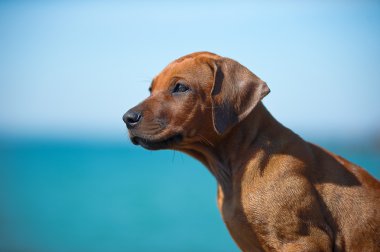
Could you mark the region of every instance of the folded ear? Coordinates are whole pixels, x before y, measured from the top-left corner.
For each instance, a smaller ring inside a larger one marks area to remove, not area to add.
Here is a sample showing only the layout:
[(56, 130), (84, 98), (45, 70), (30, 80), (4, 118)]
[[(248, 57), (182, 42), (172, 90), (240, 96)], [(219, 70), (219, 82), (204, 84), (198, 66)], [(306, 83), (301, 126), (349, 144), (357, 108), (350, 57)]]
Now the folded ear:
[(259, 78), (246, 68), (234, 60), (227, 58), (222, 58), (215, 61), (214, 70), (214, 84), (211, 92), (213, 124), (215, 129), (218, 134), (222, 134), (242, 120), (248, 115), (264, 96), (266, 96), (270, 91), (266, 83)]

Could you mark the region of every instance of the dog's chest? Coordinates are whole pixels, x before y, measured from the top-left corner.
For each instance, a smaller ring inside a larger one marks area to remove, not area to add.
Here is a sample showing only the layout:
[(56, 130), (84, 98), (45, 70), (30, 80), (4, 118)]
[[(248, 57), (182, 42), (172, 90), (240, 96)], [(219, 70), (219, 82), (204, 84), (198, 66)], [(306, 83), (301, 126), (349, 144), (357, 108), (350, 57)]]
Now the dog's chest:
[(260, 245), (258, 236), (254, 229), (250, 224), (243, 206), (240, 200), (235, 198), (225, 198), (221, 189), (219, 187), (218, 192), (218, 206), (221, 213), (224, 221), (231, 235), (240, 248), (244, 251), (263, 251)]

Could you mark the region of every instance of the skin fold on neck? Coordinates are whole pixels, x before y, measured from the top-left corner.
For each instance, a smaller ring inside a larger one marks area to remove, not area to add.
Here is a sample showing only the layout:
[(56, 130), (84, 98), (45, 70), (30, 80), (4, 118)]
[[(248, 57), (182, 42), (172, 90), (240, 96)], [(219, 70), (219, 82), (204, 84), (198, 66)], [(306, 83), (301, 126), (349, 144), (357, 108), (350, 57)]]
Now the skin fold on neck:
[[(260, 158), (264, 154), (264, 150), (268, 145), (272, 144), (271, 139), (275, 139), (276, 135), (280, 135), (289, 130), (276, 121), (261, 102), (260, 102), (250, 114), (243, 120), (239, 123), (239, 127), (234, 127), (221, 137), (195, 144), (190, 147), (181, 150), (197, 159), (205, 165), (214, 176), (221, 187), (225, 196), (231, 195), (234, 185), (234, 177), (242, 173), (242, 170), (251, 159), (244, 160), (240, 157)], [(230, 152), (232, 148), (235, 152)]]

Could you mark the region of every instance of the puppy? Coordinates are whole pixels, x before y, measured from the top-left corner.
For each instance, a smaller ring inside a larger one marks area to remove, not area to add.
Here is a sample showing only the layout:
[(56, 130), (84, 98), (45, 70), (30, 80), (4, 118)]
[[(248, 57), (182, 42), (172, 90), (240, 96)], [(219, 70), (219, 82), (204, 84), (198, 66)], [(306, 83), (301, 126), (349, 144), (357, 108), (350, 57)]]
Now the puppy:
[(339, 156), (305, 141), (275, 120), (260, 101), (270, 92), (267, 84), (246, 68), (234, 60), (206, 52), (198, 52), (180, 58), (169, 64), (152, 82), (150, 89), (150, 96), (123, 116), (132, 142), (150, 150), (167, 149), (178, 150), (188, 154), (202, 162), (215, 177), (218, 183), (218, 206), (228, 230), (239, 247), (244, 251), (380, 251), (380, 183), (363, 169)]

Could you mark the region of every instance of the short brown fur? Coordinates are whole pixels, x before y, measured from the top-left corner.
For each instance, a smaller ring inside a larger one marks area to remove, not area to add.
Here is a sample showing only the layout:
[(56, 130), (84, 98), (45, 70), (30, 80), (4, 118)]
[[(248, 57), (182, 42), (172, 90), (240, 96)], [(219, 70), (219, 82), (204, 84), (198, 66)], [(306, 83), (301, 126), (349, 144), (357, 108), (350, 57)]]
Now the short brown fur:
[[(147, 99), (131, 110), (142, 113), (142, 118), (137, 126), (129, 127), (130, 138), (147, 149), (174, 149), (187, 153), (202, 162), (215, 177), (218, 183), (218, 206), (229, 232), (242, 251), (380, 251), (380, 183), (361, 168), (343, 158), (305, 141), (273, 118), (260, 100), (270, 92), (266, 84), (246, 68), (235, 61), (207, 52), (201, 52), (183, 56), (170, 64), (152, 81), (151, 94)], [(173, 86), (177, 83), (185, 83), (190, 90), (182, 93), (173, 93)]]

